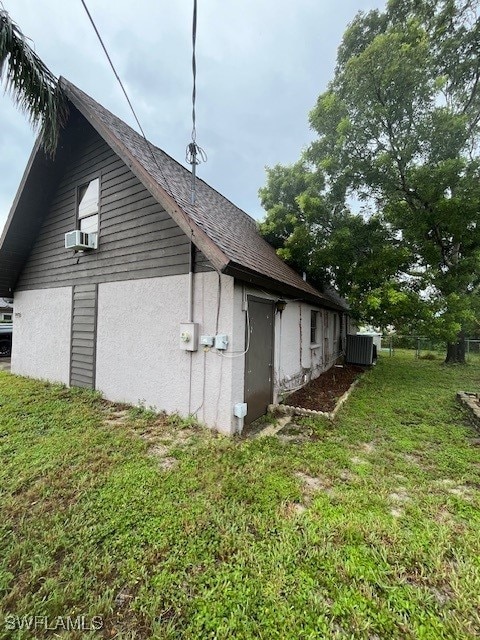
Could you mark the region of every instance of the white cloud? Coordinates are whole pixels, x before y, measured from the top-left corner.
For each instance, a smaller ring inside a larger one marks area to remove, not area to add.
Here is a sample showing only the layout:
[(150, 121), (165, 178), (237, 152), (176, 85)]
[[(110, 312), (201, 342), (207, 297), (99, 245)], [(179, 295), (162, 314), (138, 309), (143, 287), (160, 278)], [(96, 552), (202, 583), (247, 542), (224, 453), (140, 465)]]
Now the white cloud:
[[(332, 76), (336, 50), (345, 27), (358, 10), (384, 6), (382, 1), (350, 0), (335, 4), (317, 0), (244, 0), (233, 2), (222, 0), (200, 0), (197, 45), (198, 67), (198, 141), (207, 151), (210, 161), (199, 169), (200, 176), (252, 215), (262, 215), (256, 192), (264, 184), (264, 165), (294, 162), (311, 137), (306, 116)], [(133, 102), (148, 137), (181, 162), (191, 129), (191, 2), (116, 0), (113, 10), (111, 0), (89, 0), (89, 7)], [(59, 2), (55, 0), (4, 0), (5, 8), (34, 42), (36, 50), (53, 72), (66, 77), (133, 126), (134, 122), (80, 2)], [(34, 137), (24, 116), (14, 111), (8, 96), (0, 96), (0, 227), (5, 220), (33, 144)]]

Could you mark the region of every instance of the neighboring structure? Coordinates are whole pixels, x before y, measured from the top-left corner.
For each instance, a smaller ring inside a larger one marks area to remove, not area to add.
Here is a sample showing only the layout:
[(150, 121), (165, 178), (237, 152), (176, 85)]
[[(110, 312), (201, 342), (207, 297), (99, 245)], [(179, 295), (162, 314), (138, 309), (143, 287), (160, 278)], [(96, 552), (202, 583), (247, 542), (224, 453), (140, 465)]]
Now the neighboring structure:
[(0, 322), (8, 322), (8, 323), (12, 322), (13, 316), (13, 307), (10, 301), (10, 299), (0, 298)]
[[(0, 295), (15, 297), (12, 369), (15, 373), (99, 390), (110, 400), (144, 405), (185, 415), (194, 413), (201, 422), (228, 434), (242, 429), (244, 404), (248, 404), (247, 422), (257, 419), (282, 392), (300, 386), (332, 365), (340, 354), (346, 330), (347, 306), (338, 296), (317, 291), (292, 270), (259, 235), (255, 221), (203, 181), (198, 179), (195, 206), (190, 203), (191, 173), (65, 79), (60, 81), (69, 100), (70, 114), (54, 160), (48, 159), (36, 143), (0, 242)], [(97, 248), (81, 251), (65, 249), (64, 236), (74, 229), (80, 229)], [(125, 300), (135, 301), (135, 314), (125, 314)]]
[(357, 330), (358, 335), (362, 335), (371, 336), (373, 339), (373, 344), (376, 346), (378, 354), (382, 347), (382, 333), (375, 330), (370, 327), (361, 327)]

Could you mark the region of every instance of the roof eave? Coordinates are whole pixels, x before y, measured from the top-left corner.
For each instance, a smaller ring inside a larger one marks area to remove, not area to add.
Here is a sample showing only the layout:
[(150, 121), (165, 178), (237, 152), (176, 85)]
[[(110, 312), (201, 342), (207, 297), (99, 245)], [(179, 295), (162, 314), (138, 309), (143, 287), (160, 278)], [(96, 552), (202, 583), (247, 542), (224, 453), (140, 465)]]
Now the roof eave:
[(240, 265), (230, 261), (227, 266), (222, 270), (225, 274), (233, 277), (240, 281), (259, 287), (268, 289), (283, 296), (292, 297), (299, 299), (317, 306), (343, 312), (348, 312), (348, 309), (331, 301), (324, 298), (321, 294), (317, 295), (311, 294), (303, 290), (268, 277), (256, 272), (251, 271)]
[[(42, 190), (35, 200), (35, 205), (41, 206), (50, 197), (52, 182), (45, 182), (45, 177), (55, 165), (54, 160), (43, 151), (40, 135), (34, 145), (25, 169), (0, 238), (0, 296), (12, 298), (18, 277), (30, 251), (34, 239), (43, 219), (36, 215), (36, 209), (29, 200), (32, 182), (42, 184)], [(56, 159), (61, 158), (63, 151), (59, 148), (56, 154)], [(27, 221), (24, 215), (28, 210), (31, 214)]]
[(40, 135), (36, 140), (25, 169), (8, 216), (2, 233), (0, 239), (0, 249), (2, 248), (10, 227), (21, 196), (25, 187), (27, 181), (34, 161), (41, 146)]

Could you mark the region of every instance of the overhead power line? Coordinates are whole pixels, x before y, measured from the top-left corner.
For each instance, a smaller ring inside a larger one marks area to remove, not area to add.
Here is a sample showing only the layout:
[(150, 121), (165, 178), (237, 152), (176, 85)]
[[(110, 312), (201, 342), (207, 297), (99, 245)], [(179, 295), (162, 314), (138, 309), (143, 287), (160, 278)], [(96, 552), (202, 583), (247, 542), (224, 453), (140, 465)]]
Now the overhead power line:
[[(160, 172), (163, 178), (170, 196), (173, 196), (171, 188), (163, 170), (159, 164), (155, 155), (151, 144), (146, 136), (142, 126), (122, 81), (115, 67), (104, 42), (91, 14), (86, 4), (85, 0), (81, 0), (81, 2), (106, 56), (112, 70), (121, 88), (140, 131), (147, 145), (153, 160)], [(193, 235), (193, 229), (191, 229), (192, 233)]]
[(132, 104), (124, 86), (121, 79), (118, 74), (110, 56), (101, 36), (94, 21), (90, 12), (84, 0), (80, 0), (85, 10), (105, 54), (114, 74), (122, 90), (130, 108), (138, 126), (144, 138), (146, 139), (145, 134)]
[[(193, 20), (192, 29), (192, 68), (193, 78), (192, 101), (192, 141), (187, 147), (187, 160), (192, 166), (192, 177), (191, 204), (195, 205), (196, 165), (207, 161), (207, 156), (203, 149), (196, 144), (196, 42), (197, 20), (197, 0), (194, 0)], [(85, 0), (81, 0), (83, 7), (94, 30), (116, 79), (120, 86), (154, 162), (163, 178), (167, 193), (174, 199), (173, 193), (168, 180), (161, 166), (157, 160), (152, 146), (145, 133), (124, 85), (114, 65), (110, 55), (92, 16), (86, 4)], [(190, 239), (192, 242), (195, 235), (195, 231), (188, 217), (187, 221), (190, 231)]]
[(192, 99), (192, 127), (191, 142), (187, 145), (186, 152), (186, 162), (192, 166), (191, 204), (194, 205), (196, 197), (196, 166), (202, 162), (207, 162), (207, 156), (205, 152), (196, 142), (196, 45), (197, 23), (197, 0), (194, 0), (193, 9), (192, 32), (192, 74), (193, 78)]

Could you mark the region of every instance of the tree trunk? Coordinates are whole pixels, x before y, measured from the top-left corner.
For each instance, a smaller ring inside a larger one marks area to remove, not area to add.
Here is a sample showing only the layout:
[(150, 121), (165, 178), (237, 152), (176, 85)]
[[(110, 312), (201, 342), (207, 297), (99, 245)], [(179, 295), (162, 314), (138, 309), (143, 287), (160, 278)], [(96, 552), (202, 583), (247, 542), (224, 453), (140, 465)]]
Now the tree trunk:
[(445, 363), (448, 364), (465, 364), (466, 360), (465, 359), (466, 348), (465, 335), (462, 331), (458, 336), (458, 341), (455, 343), (448, 343), (447, 348), (447, 353)]

